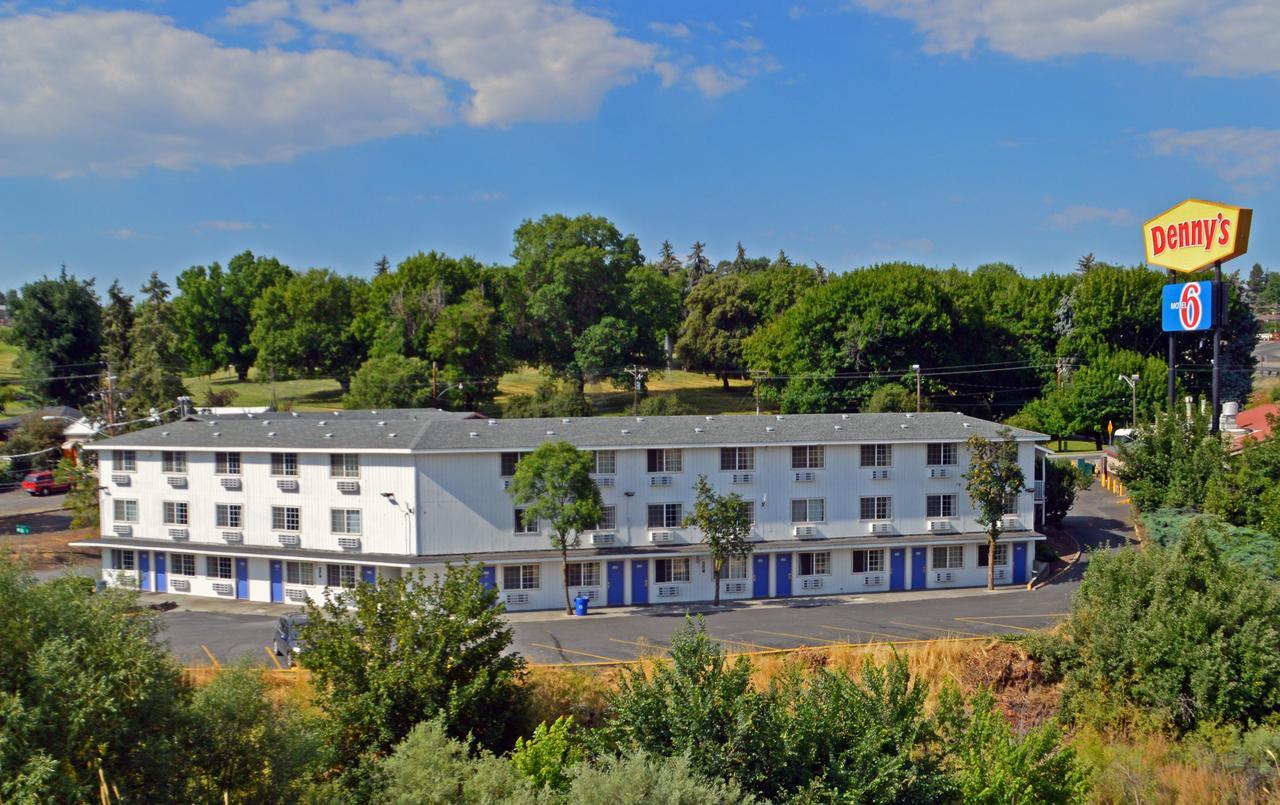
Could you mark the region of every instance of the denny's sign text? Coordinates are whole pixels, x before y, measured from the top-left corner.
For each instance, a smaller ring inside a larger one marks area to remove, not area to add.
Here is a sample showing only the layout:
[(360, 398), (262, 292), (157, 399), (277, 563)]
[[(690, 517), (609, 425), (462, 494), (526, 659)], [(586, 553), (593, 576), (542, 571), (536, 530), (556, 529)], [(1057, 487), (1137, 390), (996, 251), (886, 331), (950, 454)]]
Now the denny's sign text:
[(1183, 202), (1144, 224), (1144, 234), (1147, 262), (1181, 272), (1190, 273), (1220, 261), (1225, 261), (1247, 252), (1252, 210), (1192, 199)]

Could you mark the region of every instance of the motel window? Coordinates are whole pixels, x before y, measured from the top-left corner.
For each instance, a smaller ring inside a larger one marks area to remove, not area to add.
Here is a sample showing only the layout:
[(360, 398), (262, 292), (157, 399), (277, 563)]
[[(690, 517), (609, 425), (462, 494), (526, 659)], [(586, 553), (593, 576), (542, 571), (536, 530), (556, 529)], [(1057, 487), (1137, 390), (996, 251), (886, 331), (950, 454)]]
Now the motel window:
[(294, 477), (298, 475), (298, 462), (296, 453), (271, 453), (271, 476)]
[(1018, 513), (1018, 497), (1017, 493), (1011, 493), (1005, 497), (1003, 505), (1003, 513), (1007, 515), (1013, 515)]
[(162, 451), (162, 472), (170, 474), (183, 474), (187, 472), (187, 458), (185, 452), (177, 451)]
[(136, 451), (130, 450), (122, 450), (120, 451), (115, 451), (115, 464), (114, 471), (121, 472), (132, 472), (136, 471)]
[(722, 577), (728, 580), (744, 580), (748, 578), (749, 566), (749, 559), (745, 556), (734, 556), (727, 559), (722, 569)]
[(522, 457), (527, 454), (519, 452), (502, 452), (500, 459), (500, 475), (503, 477), (510, 477), (514, 475), (517, 466)]
[(567, 578), (569, 587), (591, 587), (600, 585), (600, 566), (598, 562), (572, 562), (567, 565)]
[(517, 507), (514, 511), (514, 532), (518, 534), (535, 534), (540, 532), (539, 524), (536, 518), (526, 518), (525, 509)]
[(749, 447), (728, 447), (720, 449), (720, 470), (725, 471), (749, 471), (754, 470), (754, 449)]
[(215, 509), (215, 521), (216, 527), (225, 528), (238, 529), (242, 527), (242, 506), (239, 504), (216, 504)]
[(613, 475), (616, 471), (616, 453), (612, 450), (598, 450), (593, 452), (593, 473), (599, 475)]
[(682, 472), (682, 450), (678, 448), (670, 448), (668, 449), (648, 449), (647, 454), (647, 472), (652, 473), (669, 473)]
[(194, 554), (187, 554), (176, 553), (170, 554), (171, 562), (171, 572), (175, 575), (179, 576), (192, 577), (196, 576), (196, 562)]
[(138, 523), (138, 505), (136, 500), (116, 499), (113, 502), (113, 521), (121, 523)]
[(682, 526), (683, 520), (683, 503), (667, 503), (665, 504), (650, 504), (647, 508), (647, 528), (677, 528)]
[[(1006, 543), (997, 543), (995, 555), (996, 557), (996, 566), (1007, 566), (1009, 563), (1009, 545)], [(988, 565), (989, 545), (978, 545), (978, 567), (985, 567)]]
[(326, 586), (331, 587), (352, 588), (356, 587), (356, 566), (352, 564), (327, 564), (326, 569)]
[(860, 467), (892, 467), (892, 444), (887, 444), (860, 445)]
[(503, 567), (503, 589), (508, 590), (531, 590), (540, 588), (540, 565), (533, 564), (525, 565), (509, 565)]
[(300, 531), (300, 507), (273, 506), (271, 510), (271, 529), (277, 531)]
[(825, 521), (825, 498), (803, 498), (791, 500), (791, 523), (819, 523)]
[(818, 552), (802, 552), (798, 554), (798, 561), (799, 567), (798, 576), (830, 575), (831, 571), (830, 563), (831, 554), (828, 550)]
[(180, 525), (184, 526), (189, 524), (189, 520), (188, 503), (184, 502), (166, 501), (162, 503), (163, 511), (163, 523), (167, 525)]
[(957, 462), (957, 449), (955, 443), (929, 443), (927, 446), (927, 464), (930, 466), (944, 466), (955, 465)]
[(215, 473), (221, 475), (239, 475), (241, 472), (241, 454), (238, 452), (217, 452), (215, 455)]
[(358, 535), (362, 533), (362, 514), (360, 509), (331, 509), (331, 533), (338, 534)]
[(655, 580), (657, 584), (670, 583), (682, 583), (691, 581), (690, 559), (685, 557), (654, 560), (655, 570)]
[(132, 550), (120, 549), (111, 549), (111, 569), (132, 572), (135, 568), (135, 552)]
[(233, 577), (232, 568), (232, 559), (229, 557), (210, 556), (206, 558), (206, 574), (208, 578), (223, 579), (230, 579)]
[(953, 546), (936, 546), (932, 549), (933, 553), (933, 569), (959, 569), (964, 567), (963, 556), (963, 546), (957, 545)]
[(741, 501), (740, 505), (745, 515), (748, 524), (754, 526), (756, 523), (756, 509), (754, 501)]
[(860, 514), (860, 520), (886, 520), (892, 518), (892, 498), (888, 496), (868, 496), (860, 498), (859, 504)]
[(926, 496), (926, 517), (933, 518), (956, 517), (957, 496), (953, 494), (931, 494)]
[(315, 585), (316, 577), (313, 564), (309, 562), (294, 562), (290, 561), (285, 563), (286, 576), (286, 583), (296, 585)]
[(603, 531), (610, 531), (616, 529), (616, 506), (612, 505), (604, 505), (602, 508), (602, 517), (594, 526), (592, 530)]
[(881, 549), (873, 549), (869, 550), (853, 550), (852, 555), (852, 572), (856, 574), (865, 573), (876, 573), (883, 572), (885, 567), (884, 560), (885, 551)]
[(358, 454), (330, 454), (330, 476), (334, 478), (358, 478), (360, 474), (360, 458)]
[(808, 446), (792, 446), (791, 451), (791, 465), (793, 469), (822, 469), (825, 465), (825, 447), (821, 445), (810, 445)]

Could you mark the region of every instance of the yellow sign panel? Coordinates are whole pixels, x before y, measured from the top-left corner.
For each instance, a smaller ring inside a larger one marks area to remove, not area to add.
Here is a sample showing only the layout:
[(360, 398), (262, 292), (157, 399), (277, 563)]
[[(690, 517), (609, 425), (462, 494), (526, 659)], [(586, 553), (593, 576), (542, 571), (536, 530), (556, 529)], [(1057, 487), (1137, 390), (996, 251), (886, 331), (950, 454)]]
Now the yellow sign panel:
[(1147, 262), (1181, 272), (1191, 273), (1217, 262), (1231, 259), (1247, 252), (1252, 210), (1193, 199), (1188, 199), (1144, 224), (1144, 234)]

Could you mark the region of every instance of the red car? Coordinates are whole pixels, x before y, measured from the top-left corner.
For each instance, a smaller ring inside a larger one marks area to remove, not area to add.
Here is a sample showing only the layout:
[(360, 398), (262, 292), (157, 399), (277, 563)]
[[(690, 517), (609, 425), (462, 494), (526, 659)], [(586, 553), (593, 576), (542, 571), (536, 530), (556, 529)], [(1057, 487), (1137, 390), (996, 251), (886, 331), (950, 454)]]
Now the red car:
[(52, 471), (38, 471), (27, 474), (24, 478), (21, 485), (23, 489), (33, 496), (41, 496), (52, 494), (64, 493), (70, 489), (71, 484), (57, 482)]

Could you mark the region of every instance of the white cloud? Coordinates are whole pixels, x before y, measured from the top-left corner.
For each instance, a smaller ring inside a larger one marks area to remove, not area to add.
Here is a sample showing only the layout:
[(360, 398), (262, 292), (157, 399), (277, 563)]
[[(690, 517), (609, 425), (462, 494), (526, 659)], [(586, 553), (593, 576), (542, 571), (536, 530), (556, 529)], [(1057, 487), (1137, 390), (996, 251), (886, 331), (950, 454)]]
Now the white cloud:
[(671, 23), (651, 22), (648, 27), (657, 33), (670, 38), (686, 39), (692, 36), (692, 30), (684, 23)]
[(710, 65), (703, 65), (693, 70), (690, 74), (692, 82), (704, 96), (714, 99), (745, 86), (746, 82), (744, 78), (726, 73), (721, 67)]
[(1189, 158), (1212, 169), (1218, 176), (1234, 185), (1238, 190), (1251, 193), (1265, 189), (1280, 172), (1280, 130), (1224, 127), (1185, 131), (1170, 129), (1158, 130), (1147, 135), (1156, 155)]
[(100, 234), (109, 238), (122, 241), (137, 239), (141, 236), (137, 231), (127, 228), (111, 228), (102, 230)]
[(670, 62), (656, 62), (654, 68), (660, 79), (660, 85), (664, 90), (676, 84), (682, 78), (682, 71), (680, 67)]
[(256, 224), (249, 222), (234, 220), (206, 220), (196, 224), (196, 229), (206, 231), (238, 232), (245, 231), (257, 228)]
[(911, 22), (924, 39), (924, 49), (929, 53), (969, 55), (980, 46), (1021, 59), (1036, 60), (1085, 54), (1097, 54), (1148, 61), (1188, 63), (1196, 72), (1223, 75), (1280, 72), (1280, 3), (1269, 0), (852, 0), (851, 6)]
[(1073, 230), (1082, 225), (1095, 224), (1103, 224), (1120, 227), (1136, 224), (1138, 220), (1132, 212), (1126, 209), (1101, 207), (1081, 204), (1074, 204), (1049, 215), (1044, 222), (1051, 227), (1068, 231)]
[(0, 18), (0, 176), (41, 174), (66, 177), (84, 173), (125, 174), (148, 167), (181, 169), (204, 163), (236, 165), (285, 160), (308, 151), (423, 130), (449, 122), (451, 115), (442, 82), (436, 77), (402, 73), (386, 62), (332, 50), (314, 50), (302, 53), (227, 47), (202, 34), (179, 28), (166, 18), (133, 12), (83, 12)]

